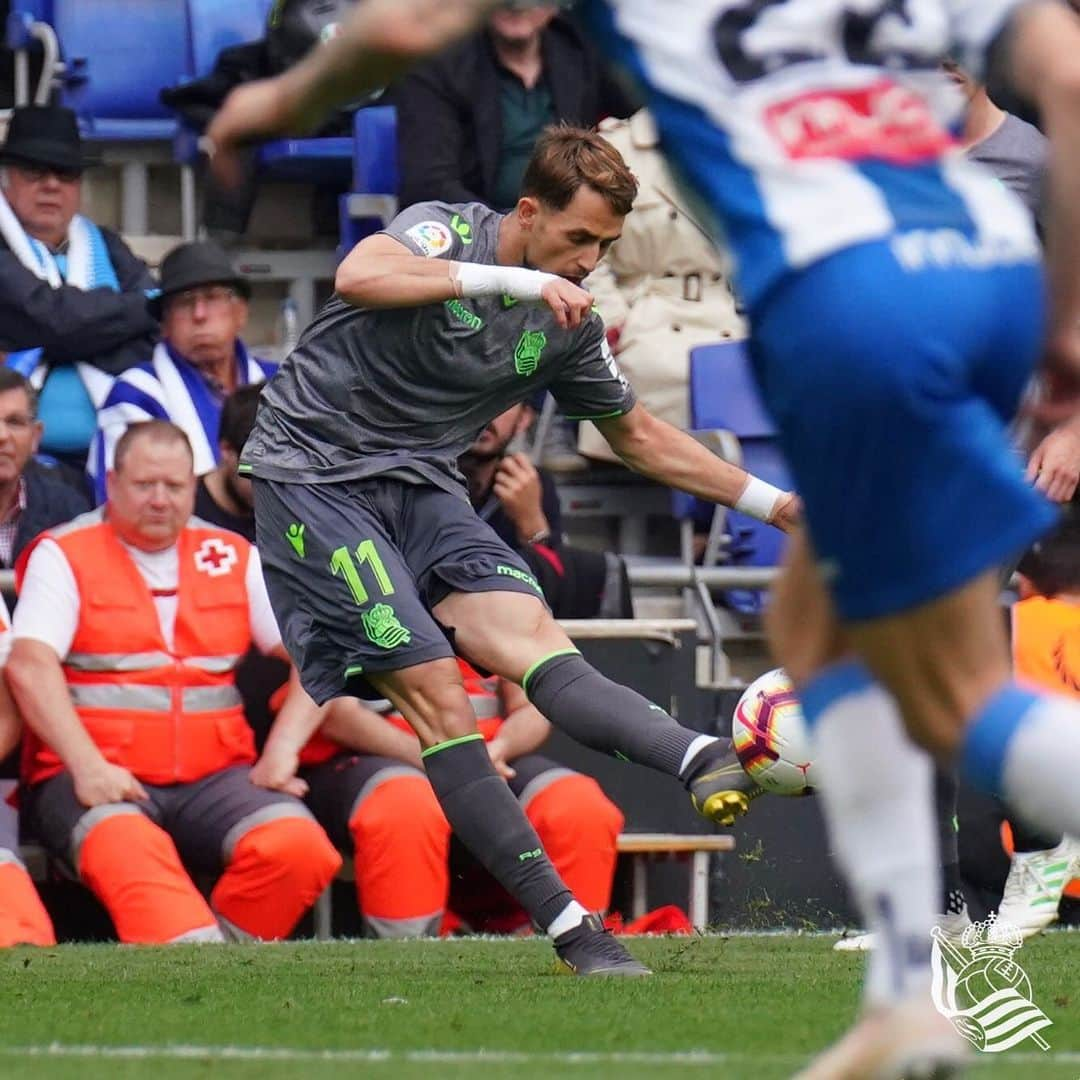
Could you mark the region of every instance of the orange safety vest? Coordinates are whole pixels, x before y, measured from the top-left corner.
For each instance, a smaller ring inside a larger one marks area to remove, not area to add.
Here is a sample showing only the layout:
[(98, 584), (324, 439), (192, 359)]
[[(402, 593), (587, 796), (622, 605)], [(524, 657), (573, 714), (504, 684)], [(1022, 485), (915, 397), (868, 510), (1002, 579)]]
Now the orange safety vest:
[[(79, 625), (63, 666), (73, 704), (86, 730), (108, 761), (121, 765), (149, 784), (192, 782), (228, 766), (254, 762), (254, 742), (233, 672), (252, 644), (246, 575), (251, 545), (239, 535), (201, 523), (188, 523), (178, 538), (178, 601), (172, 649), (165, 643), (151, 591), (109, 522), (99, 514), (85, 515), (69, 525), (42, 533), (20, 557), (16, 576), (20, 585), (32, 550), (41, 539), (50, 538), (60, 546), (74, 574), (80, 598)], [(23, 777), (31, 785), (62, 771), (64, 765), (50, 747), (28, 731), (24, 744)]]
[(1048, 689), (1056, 693), (1080, 699), (1080, 606), (1041, 596), (1034, 596), (1014, 604), (1012, 611), (1012, 645), (1014, 668), (1017, 680), (1028, 685)]

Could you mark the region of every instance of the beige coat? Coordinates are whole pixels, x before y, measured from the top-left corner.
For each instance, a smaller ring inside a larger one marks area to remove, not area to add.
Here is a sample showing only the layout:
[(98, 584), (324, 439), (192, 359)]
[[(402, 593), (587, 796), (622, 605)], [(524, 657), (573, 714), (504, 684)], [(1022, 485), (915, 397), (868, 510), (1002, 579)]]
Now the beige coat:
[[(688, 427), (688, 351), (696, 345), (746, 337), (747, 330), (730, 288), (727, 261), (683, 208), (685, 202), (659, 150), (655, 126), (647, 112), (641, 111), (628, 120), (606, 121), (599, 130), (620, 151), (639, 181), (639, 193), (620, 237), (586, 284), (595, 297), (606, 326), (621, 330), (616, 350), (619, 365), (646, 409), (681, 428)], [(579, 449), (589, 456), (615, 461), (614, 455), (591, 422), (580, 426)]]

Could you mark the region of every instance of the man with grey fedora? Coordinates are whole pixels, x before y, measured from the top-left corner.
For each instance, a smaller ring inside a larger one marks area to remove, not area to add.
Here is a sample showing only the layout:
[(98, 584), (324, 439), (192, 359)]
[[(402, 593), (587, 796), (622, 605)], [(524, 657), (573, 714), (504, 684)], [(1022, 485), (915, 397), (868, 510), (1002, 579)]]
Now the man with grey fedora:
[(226, 253), (213, 242), (181, 243), (166, 256), (161, 265), (160, 293), (148, 302), (151, 313), (161, 321), (162, 338), (147, 360), (117, 377), (98, 415), (98, 427), (87, 463), (99, 500), (104, 498), (105, 475), (112, 466), (113, 447), (129, 424), (152, 419), (168, 419), (184, 430), (192, 444), (196, 476), (212, 472), (219, 460), (218, 432), (223, 402), (238, 387), (262, 382), (277, 369), (274, 363), (250, 355), (240, 336), (246, 324), (250, 291), (247, 281), (234, 269)]
[(96, 408), (102, 403), (115, 376), (148, 355), (158, 330), (145, 298), (156, 287), (147, 269), (116, 234), (80, 215), (82, 173), (92, 163), (84, 151), (73, 111), (58, 106), (30, 105), (15, 108), (0, 156), (0, 349), (10, 353), (8, 362), (29, 378), (40, 394), (40, 415), (46, 429), (41, 449), (82, 468), (96, 424)]

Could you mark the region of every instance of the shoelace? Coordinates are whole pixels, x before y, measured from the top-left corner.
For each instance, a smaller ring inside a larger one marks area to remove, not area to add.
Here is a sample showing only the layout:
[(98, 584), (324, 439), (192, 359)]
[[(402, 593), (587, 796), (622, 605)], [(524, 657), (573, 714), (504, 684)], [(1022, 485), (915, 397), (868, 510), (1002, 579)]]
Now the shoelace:
[[(1024, 881), (1029, 880), (1034, 883), (1036, 891), (1043, 897), (1050, 898), (1060, 894), (1060, 890), (1047, 884), (1032, 860), (1022, 859), (1016, 861), (1020, 872), (1014, 876), (1010, 874), (1007, 880), (1003, 895), (1003, 901), (1007, 899), (1019, 899), (1025, 897), (1028, 891)], [(1068, 880), (1066, 871), (1066, 876), (1063, 882)]]

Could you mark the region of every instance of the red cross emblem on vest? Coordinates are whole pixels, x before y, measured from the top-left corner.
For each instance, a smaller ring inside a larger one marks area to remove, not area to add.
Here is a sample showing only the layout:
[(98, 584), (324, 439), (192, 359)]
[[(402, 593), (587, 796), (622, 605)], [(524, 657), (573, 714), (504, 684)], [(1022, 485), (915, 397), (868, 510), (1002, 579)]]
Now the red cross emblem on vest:
[(203, 542), (195, 554), (194, 558), (196, 569), (213, 577), (229, 573), (231, 568), (239, 561), (235, 547), (217, 538), (209, 538)]

